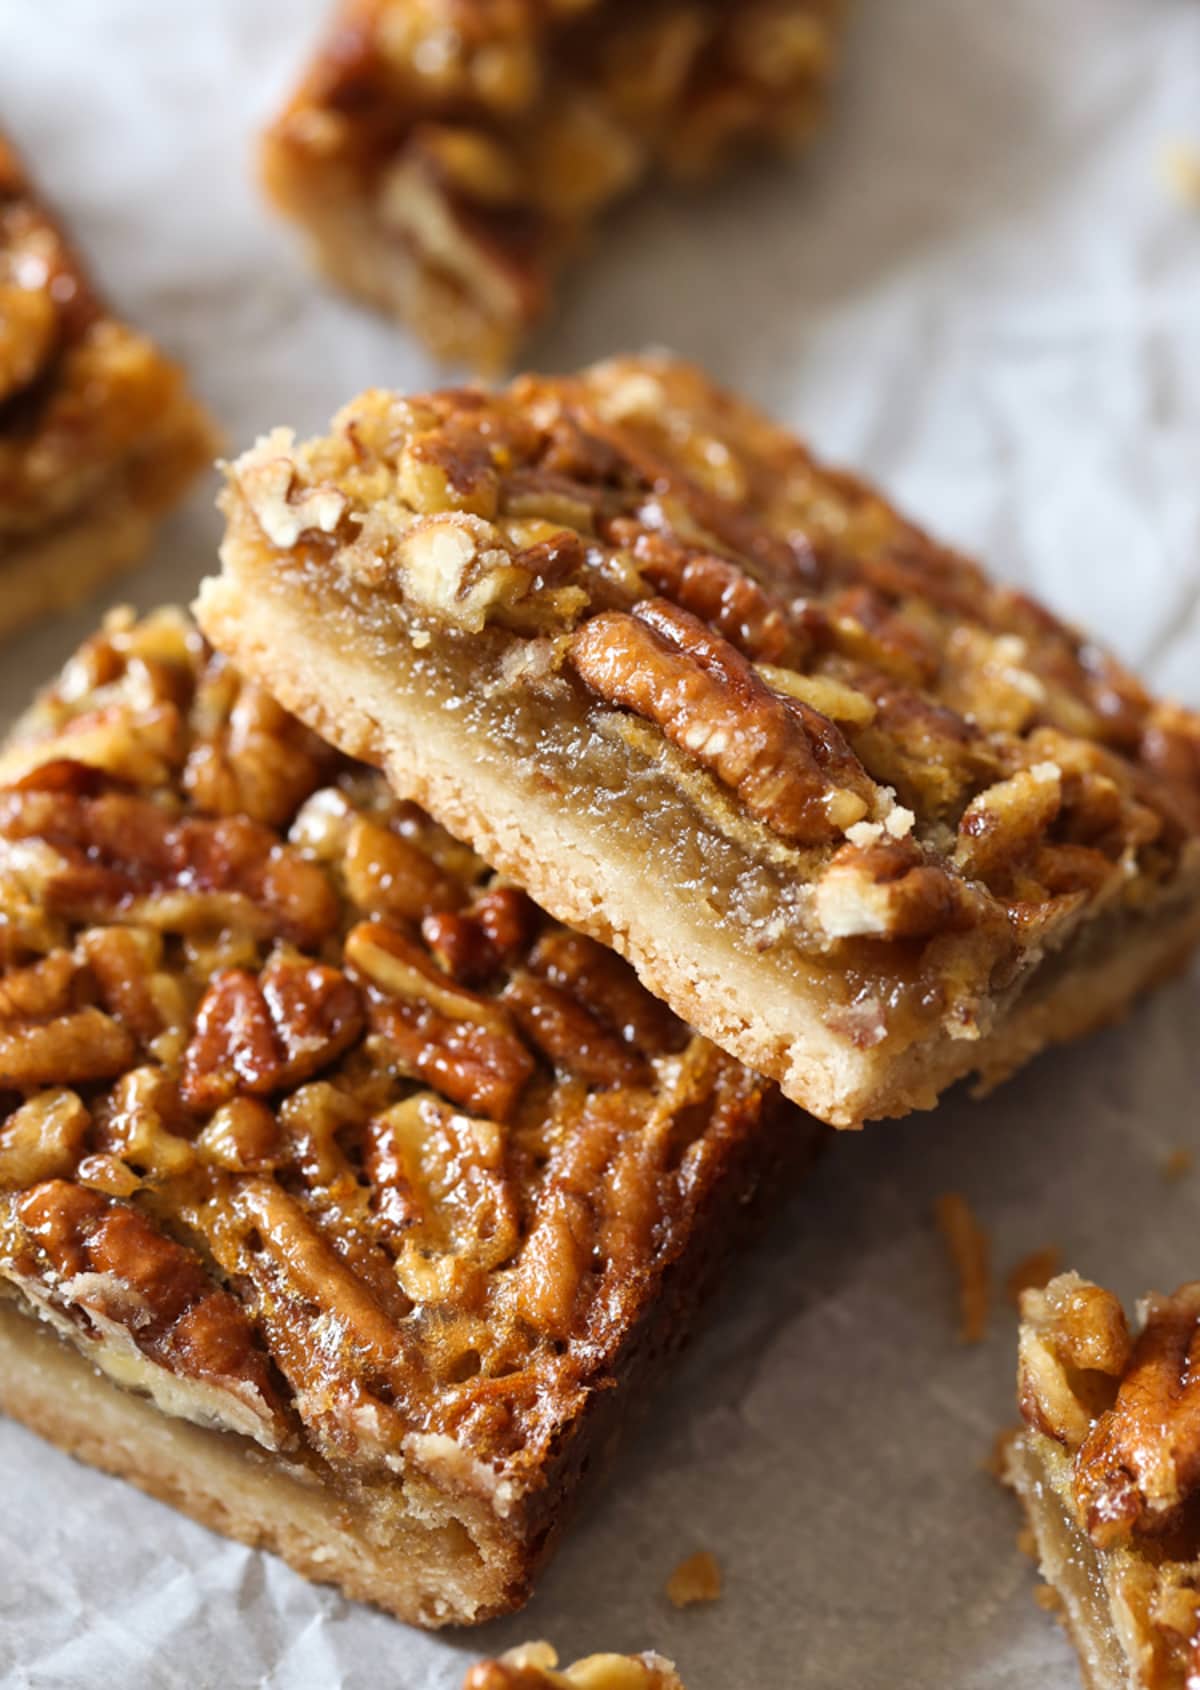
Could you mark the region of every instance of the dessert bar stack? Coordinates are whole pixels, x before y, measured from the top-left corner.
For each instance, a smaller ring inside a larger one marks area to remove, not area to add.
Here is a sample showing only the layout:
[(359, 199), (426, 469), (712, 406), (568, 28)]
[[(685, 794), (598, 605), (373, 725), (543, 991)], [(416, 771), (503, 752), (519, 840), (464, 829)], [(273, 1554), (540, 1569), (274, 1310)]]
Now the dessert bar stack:
[[(299, 442), (285, 420), (225, 467), (221, 561), (191, 611), (111, 612), (0, 746), (0, 1407), (73, 1453), (300, 1570), (421, 1626), (476, 1623), (519, 1606), (648, 1386), (728, 1278), (733, 1248), (835, 1128), (931, 1107), (960, 1078), (993, 1085), (1045, 1047), (1100, 1026), (1185, 962), (1200, 936), (1200, 717), (1159, 697), (1085, 634), (955, 551), (695, 367), (664, 354), (617, 357), (570, 375), (351, 399), (321, 437)], [(805, 140), (818, 116), (841, 37), (842, 0), (348, 0), (262, 149), (265, 184), (336, 280), (410, 322), (436, 352), (494, 369), (542, 317), (567, 259), (610, 205), (656, 174), (693, 181), (739, 150)], [(1112, 1295), (1070, 1273), (1023, 1298), (1019, 1434), (1006, 1460), (1094, 1690), (1186, 1690), (1200, 1683), (1200, 1287), (1147, 1301), (1134, 1334)], [(177, 368), (103, 306), (64, 234), (0, 139), (0, 634), (127, 566), (214, 450), (214, 431)], [(683, 1690), (661, 1656), (595, 1655), (563, 1669), (546, 1644), (474, 1666), (465, 1690)]]

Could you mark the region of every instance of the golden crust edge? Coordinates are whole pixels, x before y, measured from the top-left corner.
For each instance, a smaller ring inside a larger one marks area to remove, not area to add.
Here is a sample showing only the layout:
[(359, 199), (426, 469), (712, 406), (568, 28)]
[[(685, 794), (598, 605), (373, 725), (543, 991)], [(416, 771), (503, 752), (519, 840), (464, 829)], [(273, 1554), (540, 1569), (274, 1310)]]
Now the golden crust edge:
[[(123, 1480), (222, 1536), (276, 1554), (308, 1581), (337, 1585), (348, 1597), (381, 1607), (403, 1621), (427, 1627), (480, 1621), (515, 1605), (506, 1594), (506, 1567), (489, 1567), (473, 1552), (468, 1565), (453, 1566), (448, 1555), (437, 1553), (437, 1538), (454, 1535), (445, 1524), (429, 1526), (409, 1511), (399, 1547), (371, 1549), (360, 1528), (368, 1513), (315, 1483), (309, 1486), (262, 1458), (243, 1437), (168, 1417), (148, 1401), (113, 1384), (55, 1335), (10, 1303), (0, 1306), (0, 1411), (74, 1458)], [(418, 1568), (411, 1553), (413, 1536), (426, 1539), (425, 1566)], [(385, 1487), (390, 1501), (400, 1494), (400, 1480)]]
[[(684, 970), (656, 942), (650, 923), (686, 925), (683, 907), (667, 911), (663, 887), (645, 916), (639, 916), (636, 899), (611, 895), (618, 880), (583, 835), (532, 791), (506, 798), (502, 782), (482, 783), (477, 760), (466, 783), (454, 747), (438, 755), (439, 717), (429, 709), (418, 723), (415, 700), (406, 698), (405, 713), (382, 726), (379, 693), (349, 659), (336, 658), (307, 632), (306, 618), (274, 594), (268, 612), (229, 574), (204, 581), (194, 611), (208, 638), (258, 679), (291, 711), (346, 752), (382, 766), (398, 793), (421, 804), (501, 871), (512, 876), (556, 918), (584, 930), (629, 958), (646, 986), (710, 1039), (751, 1068), (777, 1081), (785, 1095), (822, 1121), (844, 1129), (933, 1107), (949, 1085), (974, 1073), (990, 1088), (1046, 1047), (1071, 1040), (1121, 1017), (1143, 988), (1179, 971), (1200, 939), (1200, 874), (1191, 881), (1192, 908), (1177, 897), (1132, 940), (1077, 968), (1065, 967), (1050, 992), (1038, 994), (1036, 970), (1025, 993), (994, 1030), (979, 1040), (940, 1038), (910, 1047), (900, 1058), (883, 1062), (835, 1037), (797, 991), (789, 994), (787, 1019), (772, 1017), (759, 966), (731, 952), (716, 958), (702, 980)], [(338, 668), (341, 706), (335, 714), (297, 676), (332, 663)], [(281, 618), (289, 617), (287, 648), (304, 656), (289, 667), (278, 662)], [(738, 999), (760, 1005), (754, 1018), (737, 1013)], [(563, 868), (571, 859), (588, 864), (584, 874)], [(697, 951), (711, 948), (695, 927)], [(794, 1028), (805, 1026), (800, 1050)]]

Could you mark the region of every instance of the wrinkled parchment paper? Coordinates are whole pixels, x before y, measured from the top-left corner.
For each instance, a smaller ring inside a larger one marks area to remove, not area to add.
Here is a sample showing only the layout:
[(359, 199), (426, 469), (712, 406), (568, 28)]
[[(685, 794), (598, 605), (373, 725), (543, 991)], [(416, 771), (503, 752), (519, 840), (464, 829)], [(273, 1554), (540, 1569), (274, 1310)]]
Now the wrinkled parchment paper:
[[(1016, 1549), (1016, 1508), (979, 1467), (1012, 1407), (1014, 1314), (1000, 1298), (985, 1345), (958, 1344), (953, 1284), (930, 1218), (937, 1193), (961, 1188), (990, 1227), (998, 1273), (1044, 1243), (1128, 1296), (1200, 1274), (1200, 1173), (1169, 1182), (1162, 1164), (1177, 1147), (1200, 1149), (1200, 977), (1166, 989), (1121, 1028), (1045, 1059), (984, 1103), (954, 1096), (936, 1114), (843, 1137), (730, 1284), (716, 1319), (660, 1396), (523, 1615), (478, 1632), (431, 1639), (302, 1582), (272, 1558), (231, 1545), (0, 1422), (0, 1668), (5, 1686), (452, 1690), (476, 1653), (547, 1635), (564, 1654), (654, 1645), (679, 1661), (690, 1690), (1061, 1690), (1079, 1682), (1067, 1643), (1032, 1601), (1033, 1571)], [(860, 0), (842, 95), (828, 137), (803, 164), (752, 172), (694, 201), (649, 197), (620, 216), (529, 359), (552, 368), (644, 343), (671, 343), (812, 434), (827, 453), (873, 472), (939, 530), (1104, 634), (1156, 679), (1200, 704), (1200, 212), (1171, 197), (1157, 170), (1164, 142), (1200, 138), (1200, 6), (1179, 0)], [(406, 336), (323, 293), (258, 202), (246, 167), (251, 137), (303, 55), (326, 0), (0, 0), (0, 111), (122, 308), (185, 358), (234, 445), (279, 421), (310, 431), (364, 384), (426, 384), (436, 373)], [(206, 488), (166, 531), (151, 563), (122, 593), (144, 606), (189, 594), (210, 563), (218, 526)], [(97, 605), (0, 651), (0, 714), (7, 717), (95, 620)], [(727, 1590), (717, 1605), (676, 1614), (660, 1593), (675, 1562), (699, 1546), (718, 1552)]]

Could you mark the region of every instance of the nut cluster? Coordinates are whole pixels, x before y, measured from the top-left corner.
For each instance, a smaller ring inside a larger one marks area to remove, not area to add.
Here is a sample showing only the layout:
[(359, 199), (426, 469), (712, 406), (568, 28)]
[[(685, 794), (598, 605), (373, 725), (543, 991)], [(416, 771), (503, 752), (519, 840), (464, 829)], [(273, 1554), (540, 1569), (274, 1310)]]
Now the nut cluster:
[(110, 1369), (138, 1367), (178, 1411), (359, 1467), (418, 1459), (430, 1435), (450, 1435), (486, 1464), (537, 1460), (596, 1372), (605, 1370), (723, 1159), (776, 1103), (766, 1086), (683, 1027), (606, 949), (557, 925), (370, 772), (344, 763), (210, 652), (184, 617), (163, 612), (140, 623), (120, 615), (80, 651), (0, 756), (0, 1185), (0, 1277)]

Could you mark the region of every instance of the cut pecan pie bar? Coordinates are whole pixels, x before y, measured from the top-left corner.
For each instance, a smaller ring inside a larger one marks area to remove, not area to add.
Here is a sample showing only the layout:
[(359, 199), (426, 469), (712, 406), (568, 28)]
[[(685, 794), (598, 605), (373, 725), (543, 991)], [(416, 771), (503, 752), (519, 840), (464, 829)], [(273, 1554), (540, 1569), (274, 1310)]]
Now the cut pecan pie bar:
[(680, 1023), (611, 952), (552, 921), (369, 771), (347, 764), (213, 654), (179, 612), (118, 618), (79, 652), (0, 757), (0, 1407), (58, 1443), (234, 1536), (278, 1550), (298, 1569), (422, 1624), (475, 1621), (518, 1604), (558, 1534), (574, 1490), (714, 1283), (758, 1185), (814, 1143), (775, 1091)]
[(1009, 1449), (1008, 1477), (1027, 1511), (1046, 1579), (1058, 1596), (1061, 1614), (1078, 1651), (1089, 1690), (1193, 1690), (1200, 1676), (1200, 1284), (1187, 1284), (1170, 1296), (1152, 1295), (1139, 1306), (1139, 1331), (1131, 1335), (1121, 1304), (1112, 1294), (1070, 1272), (1022, 1296), (1018, 1403), (1027, 1428)]
[(408, 320), (437, 353), (489, 369), (507, 361), (516, 342), (545, 309), (561, 263), (600, 212), (655, 170), (683, 180), (707, 176), (731, 151), (749, 144), (781, 145), (806, 137), (818, 118), (837, 47), (842, 0), (526, 0), (346, 0), (300, 87), (264, 140), (263, 165), (267, 190), (280, 208), (303, 225), (322, 267), (344, 286)]
[(634, 1656), (607, 1654), (590, 1656), (560, 1671), (556, 1652), (546, 1643), (531, 1643), (507, 1652), (502, 1658), (478, 1663), (467, 1674), (462, 1690), (685, 1690), (671, 1662), (652, 1652)]
[(187, 390), (183, 373), (147, 339), (107, 313), (61, 229), (35, 195), (14, 152), (0, 134), (0, 633), (84, 597), (109, 576), (137, 561), (149, 543), (154, 527), (216, 453), (215, 430)]
[(932, 1104), (948, 1083), (972, 1070), (996, 1079), (1041, 1047), (1102, 1022), (1187, 954), (1200, 928), (1200, 720), (1154, 699), (1107, 652), (911, 525), (861, 480), (823, 468), (795, 439), (679, 362), (626, 358), (562, 379), (523, 378), (499, 394), (454, 390), (411, 399), (370, 391), (340, 413), (329, 436), (300, 446), (281, 429), (247, 452), (230, 470), (223, 575), (203, 588), (199, 615), (211, 638), (309, 724), (376, 766), (554, 913), (618, 948), (675, 1011), (822, 1118), (843, 1126)]

